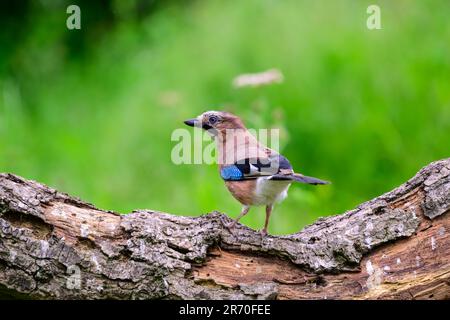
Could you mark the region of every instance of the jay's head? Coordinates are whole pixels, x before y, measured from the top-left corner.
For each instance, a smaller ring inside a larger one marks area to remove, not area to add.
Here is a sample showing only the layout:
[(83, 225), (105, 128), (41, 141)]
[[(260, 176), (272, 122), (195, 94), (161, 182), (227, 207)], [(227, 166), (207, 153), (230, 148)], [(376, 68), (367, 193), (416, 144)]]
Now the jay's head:
[(246, 129), (239, 117), (227, 112), (217, 111), (207, 111), (200, 115), (196, 118), (184, 121), (185, 124), (189, 126), (201, 128), (215, 135), (218, 132), (224, 132), (229, 129)]

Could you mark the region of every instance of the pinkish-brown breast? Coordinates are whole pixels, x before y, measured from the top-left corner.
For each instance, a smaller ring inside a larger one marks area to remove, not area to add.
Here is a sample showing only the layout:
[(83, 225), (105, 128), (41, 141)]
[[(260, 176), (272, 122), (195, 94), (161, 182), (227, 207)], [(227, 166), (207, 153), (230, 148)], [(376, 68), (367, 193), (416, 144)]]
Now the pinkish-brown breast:
[(256, 179), (252, 180), (236, 181), (225, 181), (225, 184), (233, 196), (240, 202), (245, 205), (252, 205), (253, 202), (254, 192), (256, 185)]

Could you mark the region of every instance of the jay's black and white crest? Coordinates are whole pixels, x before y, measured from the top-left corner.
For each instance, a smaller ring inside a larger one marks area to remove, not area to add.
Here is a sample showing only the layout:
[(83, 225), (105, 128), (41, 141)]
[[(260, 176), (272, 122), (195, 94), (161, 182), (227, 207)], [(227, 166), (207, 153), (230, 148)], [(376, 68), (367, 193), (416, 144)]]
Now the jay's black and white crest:
[(317, 185), (330, 183), (327, 181), (295, 173), (288, 159), (271, 149), (261, 144), (246, 128), (241, 120), (231, 113), (218, 111), (207, 111), (196, 118), (184, 121), (186, 125), (201, 128), (208, 131), (215, 139), (217, 144), (219, 168), (221, 177), (225, 182), (228, 189), (235, 198), (243, 204), (242, 212), (234, 222), (229, 226), (230, 230), (234, 227), (241, 217), (248, 213), (250, 206), (266, 206), (266, 219), (264, 227), (261, 231), (262, 235), (267, 235), (267, 227), (274, 203), (282, 201), (286, 197), (289, 186), (294, 182)]

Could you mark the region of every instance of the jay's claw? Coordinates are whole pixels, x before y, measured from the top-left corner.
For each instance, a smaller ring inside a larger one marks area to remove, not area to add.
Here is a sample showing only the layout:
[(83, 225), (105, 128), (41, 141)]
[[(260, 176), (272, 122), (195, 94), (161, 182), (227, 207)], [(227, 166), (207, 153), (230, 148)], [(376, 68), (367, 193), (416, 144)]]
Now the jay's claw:
[(236, 225), (236, 222), (234, 221), (230, 223), (225, 223), (224, 225), (230, 233), (234, 234), (234, 229)]
[(267, 229), (264, 229), (260, 230), (260, 234), (262, 238), (263, 236), (263, 238), (267, 236), (268, 232), (267, 234)]

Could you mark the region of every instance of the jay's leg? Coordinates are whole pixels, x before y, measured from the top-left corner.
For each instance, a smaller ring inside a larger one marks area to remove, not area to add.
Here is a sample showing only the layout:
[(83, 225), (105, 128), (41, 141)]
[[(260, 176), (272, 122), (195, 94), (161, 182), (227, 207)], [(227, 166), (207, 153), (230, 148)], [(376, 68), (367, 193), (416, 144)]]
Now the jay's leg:
[(267, 234), (267, 229), (270, 217), (273, 207), (273, 205), (271, 204), (266, 206), (266, 217), (264, 227), (261, 231), (261, 235), (264, 236), (268, 235)]
[(237, 222), (244, 216), (249, 212), (250, 207), (244, 205), (242, 208), (240, 215), (231, 223), (228, 225), (228, 229), (230, 229), (234, 228)]

